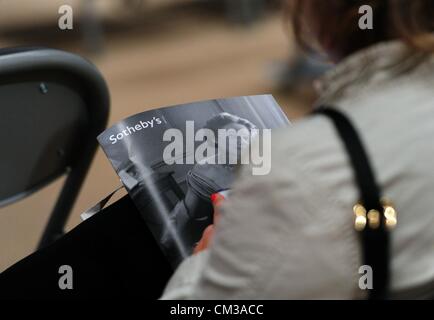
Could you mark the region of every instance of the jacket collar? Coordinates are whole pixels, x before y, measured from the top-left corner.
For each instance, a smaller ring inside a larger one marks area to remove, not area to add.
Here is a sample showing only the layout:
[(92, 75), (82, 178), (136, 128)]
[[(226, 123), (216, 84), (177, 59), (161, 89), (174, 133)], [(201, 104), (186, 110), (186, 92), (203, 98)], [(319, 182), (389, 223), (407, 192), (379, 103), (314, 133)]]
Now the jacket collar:
[(424, 65), (421, 69), (426, 69), (427, 65), (423, 61), (429, 60), (431, 74), (434, 70), (434, 56), (420, 53), (414, 55), (407, 45), (399, 41), (390, 41), (381, 43), (359, 51), (349, 56), (343, 60), (321, 78), (315, 82), (315, 88), (319, 94), (319, 98), (316, 104), (317, 106), (331, 104), (348, 96), (353, 96), (364, 89), (373, 86), (377, 86), (403, 75), (408, 75), (420, 72), (419, 66)]

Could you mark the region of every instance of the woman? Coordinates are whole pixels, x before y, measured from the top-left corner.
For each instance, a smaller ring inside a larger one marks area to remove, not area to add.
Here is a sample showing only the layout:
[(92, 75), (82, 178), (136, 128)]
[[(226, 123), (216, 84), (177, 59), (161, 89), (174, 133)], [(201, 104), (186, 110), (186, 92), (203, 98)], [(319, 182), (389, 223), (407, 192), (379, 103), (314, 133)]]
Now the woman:
[[(434, 30), (434, 2), (430, 0), (399, 1), (392, 0), (351, 1), (345, 0), (294, 0), (288, 2), (289, 14), (298, 40), (303, 44), (309, 43), (323, 50), (338, 65), (320, 81), (318, 106), (331, 106), (348, 116), (361, 137), (383, 194), (392, 200), (399, 215), (399, 222), (392, 234), (391, 247), (391, 297), (421, 298), (434, 293), (434, 196), (434, 169), (432, 162), (434, 155)], [(252, 177), (245, 171), (235, 185), (230, 197), (224, 205), (215, 232), (210, 227), (205, 234), (198, 253), (189, 258), (179, 267), (166, 288), (163, 299), (176, 299), (337, 298), (350, 299), (367, 297), (368, 292), (359, 287), (359, 268), (363, 264), (359, 239), (354, 227), (353, 206), (358, 200), (358, 192), (346, 151), (331, 121), (325, 117), (311, 116), (297, 123), (289, 129), (273, 135), (271, 174), (261, 177)], [(361, 30), (359, 26), (359, 7), (367, 4), (372, 7), (374, 29)]]

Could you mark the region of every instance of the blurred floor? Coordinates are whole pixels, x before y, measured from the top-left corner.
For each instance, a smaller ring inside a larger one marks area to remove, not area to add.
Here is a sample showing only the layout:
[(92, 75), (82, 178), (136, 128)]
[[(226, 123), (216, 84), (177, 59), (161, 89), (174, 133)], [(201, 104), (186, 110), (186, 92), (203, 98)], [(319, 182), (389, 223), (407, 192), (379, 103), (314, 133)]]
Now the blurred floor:
[[(102, 53), (89, 55), (83, 48), (80, 36), (74, 33), (45, 32), (8, 31), (0, 33), (0, 47), (27, 44), (42, 44), (75, 52), (86, 56), (96, 64), (108, 82), (112, 99), (110, 124), (135, 113), (161, 106), (212, 98), (267, 93), (273, 93), (290, 118), (294, 119), (307, 111), (314, 97), (309, 89), (291, 93), (278, 91), (271, 77), (272, 63), (286, 61), (292, 49), (284, 32), (281, 17), (278, 13), (271, 13), (261, 21), (251, 26), (237, 26), (229, 23), (220, 15), (211, 10), (204, 12), (194, 7), (187, 9), (157, 9), (151, 14), (147, 13), (138, 21), (129, 21), (127, 25), (115, 24), (107, 28)], [(33, 251), (57, 194), (61, 180), (45, 190), (18, 203), (0, 210), (0, 271)], [(103, 153), (99, 150), (68, 224), (68, 231), (80, 222), (79, 214), (115, 188), (120, 182)]]

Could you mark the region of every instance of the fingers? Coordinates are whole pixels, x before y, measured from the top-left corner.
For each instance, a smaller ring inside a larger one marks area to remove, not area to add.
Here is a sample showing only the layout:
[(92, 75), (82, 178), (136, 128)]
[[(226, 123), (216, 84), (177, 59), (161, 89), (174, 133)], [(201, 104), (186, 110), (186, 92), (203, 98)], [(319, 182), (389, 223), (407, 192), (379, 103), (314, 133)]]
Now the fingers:
[(208, 226), (204, 231), (201, 239), (198, 243), (193, 252), (193, 254), (196, 254), (209, 248), (213, 239), (215, 231), (214, 224), (215, 226), (218, 222), (220, 218), (220, 208), (222, 204), (225, 199), (225, 197), (219, 193), (216, 193), (211, 195), (211, 200), (214, 208), (213, 225)]
[(210, 245), (212, 241), (214, 234), (214, 227), (213, 225), (209, 225), (205, 230), (201, 239), (194, 250), (194, 252), (192, 253), (196, 254), (207, 249)]
[(214, 216), (213, 221), (214, 219), (214, 224), (218, 223), (218, 221), (220, 217), (220, 208), (222, 204), (225, 199), (221, 194), (217, 193), (211, 195), (211, 200), (213, 204), (214, 208)]

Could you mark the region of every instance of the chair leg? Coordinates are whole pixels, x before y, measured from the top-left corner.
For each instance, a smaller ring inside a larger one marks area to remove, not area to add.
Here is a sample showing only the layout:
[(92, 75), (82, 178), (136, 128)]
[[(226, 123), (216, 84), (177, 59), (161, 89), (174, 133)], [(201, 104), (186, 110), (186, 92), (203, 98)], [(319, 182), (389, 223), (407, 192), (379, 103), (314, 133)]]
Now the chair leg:
[(250, 24), (254, 22), (261, 16), (263, 11), (265, 7), (265, 0), (225, 0), (226, 11), (229, 20), (239, 24)]
[(94, 53), (99, 53), (103, 51), (104, 43), (104, 34), (103, 29), (102, 22), (100, 17), (94, 0), (83, 0), (83, 10), (82, 31), (84, 44), (87, 50)]

